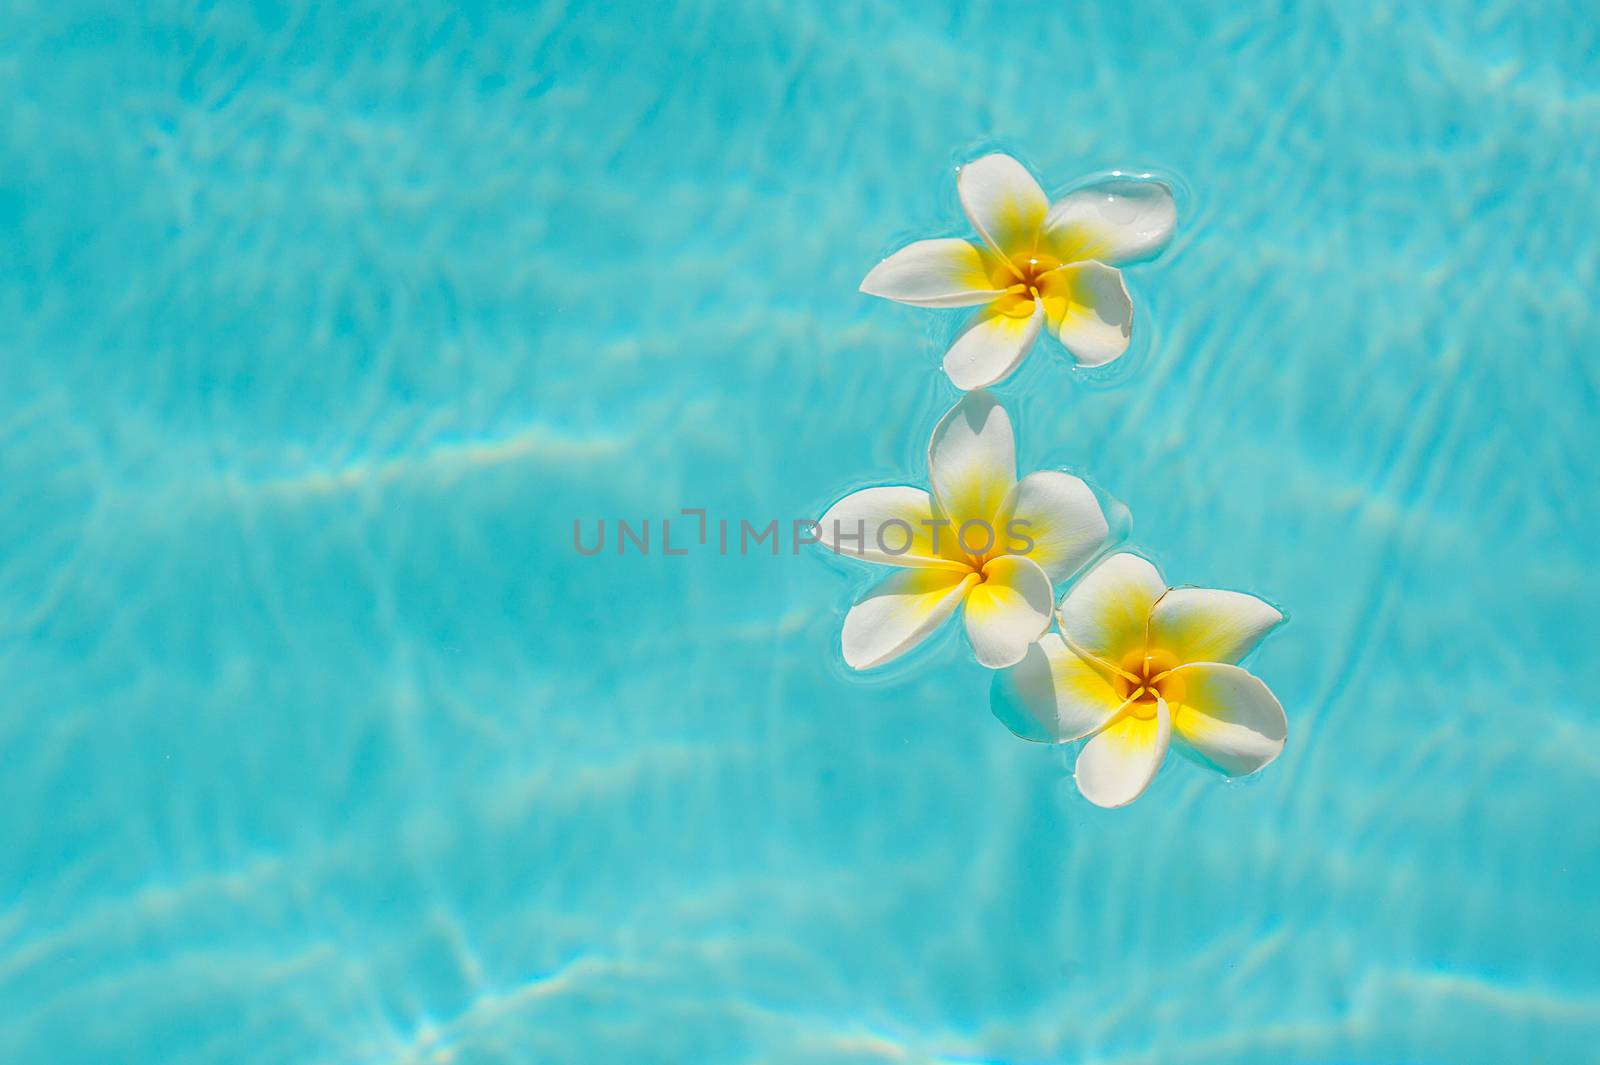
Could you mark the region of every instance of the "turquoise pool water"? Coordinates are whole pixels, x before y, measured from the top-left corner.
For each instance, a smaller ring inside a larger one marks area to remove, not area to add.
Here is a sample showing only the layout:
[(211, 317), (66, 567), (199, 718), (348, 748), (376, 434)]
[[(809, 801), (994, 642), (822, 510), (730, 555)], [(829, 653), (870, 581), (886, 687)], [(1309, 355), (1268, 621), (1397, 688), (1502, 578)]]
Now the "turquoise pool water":
[[(992, 4), (258, 5), (5, 3), (0, 66), (0, 1061), (27, 1065), (557, 1062), (1590, 1063), (1600, 1042), (1600, 724), (1594, 706), (1600, 551), (1596, 170), (1600, 163), (1600, 33), (1593, 4)], [(1155, 169), (1182, 180), (1184, 216), (1171, 252), (1129, 273), (1140, 316), (1131, 357), (1087, 378), (1045, 348), (998, 391), (1018, 420), (1022, 468), (1073, 466), (1129, 505), (1133, 539), (1177, 581), (1258, 591), (1294, 615), (1253, 662), (1289, 710), (1289, 748), (1262, 776), (1234, 785), (1175, 760), (1133, 807), (1102, 812), (1076, 796), (1063, 755), (1016, 739), (990, 715), (989, 680), (956, 634), (883, 680), (849, 679), (836, 652), (840, 619), (866, 574), (811, 555), (576, 555), (573, 519), (810, 518), (851, 487), (924, 477), (920, 448), (955, 394), (938, 367), (953, 319), (857, 295), (863, 272), (907, 238), (962, 232), (951, 167), (995, 146), (1017, 153), (1054, 187), (1106, 168)]]

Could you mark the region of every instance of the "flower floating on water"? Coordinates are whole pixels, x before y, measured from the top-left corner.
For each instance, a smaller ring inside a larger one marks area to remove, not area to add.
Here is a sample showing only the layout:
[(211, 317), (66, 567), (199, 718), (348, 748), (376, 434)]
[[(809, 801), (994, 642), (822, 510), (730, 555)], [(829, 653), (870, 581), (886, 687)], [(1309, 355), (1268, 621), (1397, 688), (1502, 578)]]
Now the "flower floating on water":
[(1110, 527), (1093, 492), (1080, 478), (1058, 471), (1038, 471), (1017, 480), (1013, 429), (1004, 408), (989, 394), (969, 393), (937, 424), (928, 447), (931, 492), (910, 486), (874, 487), (855, 492), (836, 503), (821, 519), (820, 542), (835, 551), (901, 569), (868, 591), (848, 612), (841, 632), (844, 661), (856, 670), (877, 666), (908, 652), (964, 605), (966, 631), (978, 661), (993, 669), (1016, 664), (1049, 626), (1053, 602), (1052, 583), (1069, 577), (1103, 545)]
[(1165, 247), (1175, 228), (1176, 210), (1170, 189), (1159, 181), (1117, 178), (1077, 190), (1051, 204), (1040, 186), (1016, 159), (993, 153), (960, 168), (957, 189), (965, 213), (982, 240), (981, 246), (956, 238), (921, 240), (879, 262), (861, 283), (860, 291), (911, 305), (934, 307), (986, 306), (963, 329), (944, 356), (944, 370), (959, 389), (979, 389), (1005, 378), (1019, 365), (1046, 324), (1081, 366), (1100, 366), (1122, 356), (1130, 341), (1133, 306), (1116, 265), (1151, 257)]
[(1236, 664), (1284, 617), (1265, 601), (1243, 593), (1197, 588), (1168, 588), (1154, 565), (1134, 554), (1118, 553), (1096, 566), (1064, 597), (1059, 610), (1060, 633), (1047, 633), (1017, 666), (996, 678), (996, 704), (1012, 702), (1058, 743), (1091, 736), (1077, 758), (1075, 774), (1079, 791), (1095, 805), (1114, 808), (1135, 800), (1153, 779), (1174, 737), (1227, 776), (1247, 776), (1273, 761), (1284, 747), (1287, 725), (1283, 708), (1264, 683)]

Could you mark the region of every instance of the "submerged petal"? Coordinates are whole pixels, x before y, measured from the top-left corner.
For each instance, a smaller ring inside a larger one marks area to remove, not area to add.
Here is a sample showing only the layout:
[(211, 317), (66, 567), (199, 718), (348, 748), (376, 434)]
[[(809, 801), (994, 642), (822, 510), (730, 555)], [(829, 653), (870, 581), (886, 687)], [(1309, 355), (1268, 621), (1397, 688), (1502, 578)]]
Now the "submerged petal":
[(935, 516), (932, 497), (926, 490), (908, 486), (884, 486), (859, 490), (834, 503), (819, 521), (819, 542), (839, 554), (878, 563), (907, 567), (957, 567), (963, 570), (970, 568), (964, 553), (956, 546), (955, 533), (946, 520)]
[(984, 253), (968, 241), (954, 238), (942, 238), (915, 242), (884, 259), (866, 275), (860, 286), (861, 292), (907, 304), (931, 307), (956, 307), (971, 306), (991, 301), (1003, 291), (994, 287), (990, 275), (991, 263), (986, 263)]
[(1052, 329), (1081, 366), (1099, 366), (1114, 360), (1125, 352), (1130, 341), (1133, 307), (1119, 270), (1097, 262), (1081, 262), (1059, 268), (1040, 276), (1039, 286)]
[(966, 630), (976, 656), (983, 665), (995, 669), (1015, 665), (1049, 625), (1052, 605), (1052, 591), (1049, 579), (1038, 565), (1021, 556), (1003, 555), (992, 559), (982, 569), (982, 580), (968, 590), (965, 606)]
[(1018, 308), (1013, 301), (999, 301), (992, 303), (969, 321), (946, 352), (943, 367), (955, 387), (965, 390), (983, 388), (1008, 376), (1031, 350), (1045, 321), (1044, 306), (1038, 301), (1028, 299), (1023, 306), (1024, 314), (1014, 313)]
[(1059, 618), (1063, 634), (1072, 645), (1115, 666), (1129, 653), (1144, 648), (1152, 608), (1167, 588), (1154, 564), (1136, 555), (1123, 552), (1108, 557), (1092, 569), (1074, 585), (1060, 605)]
[(1043, 228), (1042, 246), (1062, 262), (1093, 260), (1115, 265), (1155, 256), (1166, 246), (1176, 227), (1176, 208), (1170, 188), (1160, 181), (1125, 179), (1111, 180), (1070, 193), (1050, 207)]
[(969, 587), (977, 582), (978, 574), (947, 569), (920, 568), (898, 571), (870, 590), (846, 614), (841, 639), (844, 660), (854, 669), (860, 670), (883, 664), (909, 651), (929, 635), (956, 610)]
[(1257, 597), (1243, 593), (1205, 588), (1175, 588), (1166, 593), (1151, 613), (1150, 644), (1168, 652), (1180, 663), (1199, 662), (1236, 663), (1252, 650), (1266, 634), (1283, 620), (1283, 615), (1275, 608)]
[(929, 444), (929, 471), (935, 500), (945, 515), (951, 519), (959, 536), (966, 523), (978, 523), (965, 541), (975, 547), (982, 544), (986, 533), (998, 538), (1004, 531), (995, 526), (1000, 510), (1016, 482), (1015, 444), (1011, 424), (1005, 409), (987, 392), (970, 392), (936, 425)]
[(1008, 537), (1024, 537), (1032, 543), (1025, 551), (1020, 543), (1012, 549), (1039, 564), (1053, 581), (1059, 582), (1070, 576), (1101, 548), (1109, 533), (1108, 523), (1094, 494), (1080, 478), (1058, 471), (1036, 471), (1018, 481), (1005, 509), (1006, 526), (1002, 533)]
[(1084, 658), (1069, 650), (1058, 633), (1048, 632), (1032, 645), (1018, 664), (997, 674), (991, 698), (996, 715), (1020, 736), (1050, 742), (1068, 742), (1089, 734), (1109, 721), (1121, 702), (1107, 675)]
[(1087, 799), (1098, 806), (1110, 808), (1125, 805), (1138, 797), (1153, 779), (1169, 747), (1172, 726), (1169, 709), (1164, 701), (1157, 700), (1154, 717), (1145, 718), (1129, 713), (1118, 718), (1091, 738), (1082, 749), (1076, 762), (1075, 775), (1078, 788)]
[(958, 172), (958, 193), (964, 210), (972, 224), (989, 246), (1008, 258), (1027, 257), (1032, 253), (1049, 209), (1048, 199), (1036, 181), (1015, 158), (996, 152), (967, 164)]
[(1286, 743), (1287, 721), (1281, 704), (1262, 681), (1238, 666), (1208, 662), (1180, 666), (1170, 675), (1180, 681), (1181, 705), (1174, 708), (1173, 724), (1181, 740), (1224, 773), (1235, 777), (1257, 772), (1276, 758)]

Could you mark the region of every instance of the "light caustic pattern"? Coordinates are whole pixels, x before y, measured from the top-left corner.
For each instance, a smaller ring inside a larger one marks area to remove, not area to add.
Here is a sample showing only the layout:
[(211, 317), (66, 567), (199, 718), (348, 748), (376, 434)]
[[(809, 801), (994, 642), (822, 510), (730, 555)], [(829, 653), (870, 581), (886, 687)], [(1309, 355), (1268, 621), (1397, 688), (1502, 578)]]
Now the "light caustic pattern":
[[(1600, 836), (1591, 643), (1600, 623), (1593, 175), (1600, 166), (1600, 31), (1587, 4), (1078, 4), (1071, 12), (951, 3), (289, 4), (67, 1), (8, 6), (0, 60), (0, 1061), (60, 1065), (694, 1062), (1587, 1063), (1600, 1039)], [(1108, 812), (1079, 798), (1062, 753), (1016, 739), (989, 714), (989, 681), (955, 623), (875, 674), (852, 675), (838, 654), (841, 621), (872, 576), (821, 551), (578, 556), (571, 522), (664, 520), (688, 508), (787, 530), (857, 487), (928, 484), (927, 433), (960, 398), (942, 363), (970, 310), (907, 307), (856, 292), (876, 263), (918, 239), (969, 238), (954, 167), (998, 150), (1019, 158), (1054, 200), (1111, 166), (1170, 179), (1180, 224), (1160, 257), (1120, 269), (1134, 311), (1126, 354), (1081, 368), (1048, 336), (993, 391), (1016, 422), (1016, 474), (1067, 468), (1137, 515), (1129, 537), (1170, 583), (1252, 591), (1294, 613), (1246, 663), (1289, 712), (1291, 740), (1268, 770), (1234, 785), (1169, 755), (1138, 802)]]

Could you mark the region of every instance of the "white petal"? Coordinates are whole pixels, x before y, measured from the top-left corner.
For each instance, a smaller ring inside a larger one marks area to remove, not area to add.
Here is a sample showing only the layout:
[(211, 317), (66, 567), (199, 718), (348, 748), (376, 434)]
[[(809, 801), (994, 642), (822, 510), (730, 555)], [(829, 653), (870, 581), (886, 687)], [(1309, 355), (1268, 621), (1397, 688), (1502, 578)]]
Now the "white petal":
[(965, 624), (969, 640), (980, 663), (993, 669), (1014, 665), (1022, 659), (1030, 646), (1043, 634), (1050, 622), (1053, 598), (1050, 580), (1038, 565), (1021, 556), (1002, 555), (988, 561), (982, 569), (983, 580), (968, 591), (965, 606)]
[(958, 192), (964, 210), (974, 227), (990, 247), (1008, 257), (1025, 257), (1032, 253), (1049, 209), (1049, 202), (1039, 185), (1020, 163), (1008, 155), (996, 153), (981, 158), (962, 167), (958, 174)]
[(908, 304), (931, 307), (954, 307), (971, 306), (991, 301), (1003, 290), (994, 288), (983, 252), (968, 241), (954, 238), (942, 238), (916, 242), (894, 253), (871, 270), (859, 286), (862, 292)]
[(1257, 597), (1243, 593), (1205, 588), (1174, 588), (1156, 604), (1151, 616), (1150, 645), (1171, 653), (1178, 662), (1213, 662), (1236, 663), (1252, 650), (1269, 631), (1284, 619), (1278, 610)]
[(1022, 317), (1007, 313), (1008, 304), (991, 304), (971, 319), (946, 352), (943, 364), (944, 370), (956, 387), (963, 390), (983, 388), (1010, 375), (1032, 348), (1043, 326), (1045, 318), (1043, 303), (1030, 299), (1032, 314)]
[(1125, 352), (1130, 341), (1133, 307), (1119, 270), (1097, 262), (1082, 262), (1059, 268), (1041, 276), (1039, 286), (1051, 328), (1080, 365), (1099, 366), (1114, 360)]
[(1030, 647), (1020, 663), (997, 673), (992, 693), (992, 707), (996, 715), (1023, 738), (1053, 742), (1070, 742), (1103, 727), (1121, 703), (1107, 675), (1085, 659), (1069, 650), (1058, 634), (1049, 631)]
[(986, 530), (997, 537), (1004, 533), (995, 520), (1016, 482), (1015, 444), (1011, 424), (1004, 408), (987, 392), (970, 392), (945, 415), (934, 429), (929, 447), (929, 468), (934, 497), (944, 514), (954, 522), (959, 536), (965, 523), (979, 523), (963, 538), (970, 551), (981, 555)]
[(1017, 483), (1005, 508), (1007, 536), (1026, 537), (1033, 545), (1027, 549), (1011, 545), (1008, 549), (1025, 555), (1040, 565), (1054, 582), (1064, 581), (1100, 549), (1109, 534), (1108, 523), (1094, 494), (1080, 478), (1058, 471), (1037, 471), (1026, 476)]
[(1238, 666), (1218, 663), (1197, 663), (1178, 667), (1168, 677), (1181, 680), (1181, 705), (1174, 708), (1174, 726), (1181, 740), (1228, 776), (1243, 776), (1258, 771), (1277, 757), (1286, 743), (1287, 721), (1281, 704), (1262, 681)]
[(1102, 807), (1119, 807), (1131, 802), (1143, 793), (1153, 779), (1169, 747), (1171, 732), (1171, 717), (1166, 703), (1158, 699), (1154, 718), (1140, 718), (1127, 713), (1096, 734), (1085, 744), (1076, 762), (1075, 775), (1079, 791), (1091, 802)]
[(926, 490), (908, 486), (886, 486), (863, 489), (838, 500), (819, 520), (819, 543), (841, 555), (878, 563), (906, 567), (922, 566), (971, 568), (956, 544), (956, 532), (944, 518), (935, 516), (931, 496)]
[(1119, 667), (1125, 655), (1144, 649), (1151, 609), (1167, 587), (1154, 565), (1139, 556), (1123, 552), (1109, 557), (1094, 567), (1074, 585), (1061, 604), (1059, 618), (1064, 637), (1079, 649)]
[(1050, 207), (1044, 226), (1043, 246), (1064, 263), (1095, 259), (1108, 264), (1119, 264), (1152, 257), (1160, 252), (1170, 240), (1176, 225), (1176, 208), (1169, 186), (1154, 180), (1115, 179), (1071, 193)]
[(969, 587), (977, 582), (977, 574), (943, 569), (920, 568), (899, 571), (876, 586), (851, 608), (845, 619), (841, 639), (844, 658), (848, 665), (859, 670), (883, 664), (909, 651), (930, 634), (956, 610)]

